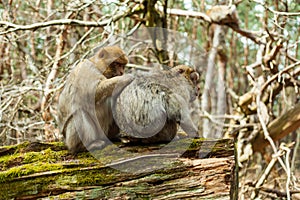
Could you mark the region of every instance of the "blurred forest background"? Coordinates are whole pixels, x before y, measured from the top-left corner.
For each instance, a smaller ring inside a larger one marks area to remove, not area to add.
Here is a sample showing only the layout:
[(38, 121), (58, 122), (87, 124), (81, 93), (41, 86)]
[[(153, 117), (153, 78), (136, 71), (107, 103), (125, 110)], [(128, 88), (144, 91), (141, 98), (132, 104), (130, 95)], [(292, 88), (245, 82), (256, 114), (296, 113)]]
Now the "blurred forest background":
[[(15, 0), (0, 0), (0, 133), (0, 145), (8, 145), (20, 143), (24, 141), (47, 141), (62, 140), (57, 128), (56, 107), (59, 94), (64, 84), (66, 77), (74, 64), (92, 53), (98, 47), (110, 45), (119, 45), (128, 55), (130, 61), (127, 70), (148, 70), (154, 63), (172, 66), (178, 63), (189, 63), (201, 73), (201, 94), (195, 117), (200, 119), (199, 127), (202, 135), (206, 137), (225, 137), (233, 138), (237, 141), (238, 157), (240, 169), (240, 199), (258, 198), (262, 199), (278, 197), (300, 199), (300, 97), (299, 93), (300, 79), (300, 0), (238, 0), (234, 1), (204, 0), (124, 0), (117, 1), (102, 0), (70, 0), (66, 1), (48, 0), (27, 1)], [(167, 32), (175, 31), (187, 38), (190, 42), (180, 41), (180, 37), (175, 37), (171, 40), (163, 29), (144, 29), (146, 27), (166, 28)], [(137, 33), (142, 34), (147, 30), (151, 33), (151, 40), (138, 40)], [(127, 38), (137, 38), (134, 44)], [(148, 48), (139, 46), (148, 44)]]

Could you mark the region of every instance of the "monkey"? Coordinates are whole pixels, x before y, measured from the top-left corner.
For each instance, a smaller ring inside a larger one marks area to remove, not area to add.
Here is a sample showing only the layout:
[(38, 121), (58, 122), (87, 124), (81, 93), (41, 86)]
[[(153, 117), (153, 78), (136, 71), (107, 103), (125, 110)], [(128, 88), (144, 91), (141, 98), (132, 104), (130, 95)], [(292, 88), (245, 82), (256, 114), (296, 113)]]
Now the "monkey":
[(189, 103), (195, 100), (199, 94), (199, 90), (196, 84), (199, 78), (199, 74), (193, 69), (185, 65), (180, 65), (168, 70), (159, 70), (144, 74), (139, 74), (135, 76), (133, 81), (126, 86), (122, 85), (119, 89), (114, 90), (112, 104), (113, 116), (116, 123), (121, 130), (120, 137), (124, 143), (133, 143), (138, 142), (147, 144), (150, 143), (157, 143), (170, 142), (176, 135), (178, 129), (177, 124), (191, 137), (197, 137), (198, 131), (197, 127), (193, 122), (190, 115)]
[(100, 71), (107, 79), (109, 79), (115, 76), (120, 76), (124, 74), (125, 66), (128, 62), (128, 59), (124, 52), (119, 47), (115, 46), (109, 46), (99, 50), (90, 58), (89, 59)]
[(107, 139), (112, 139), (119, 133), (119, 129), (115, 124), (112, 116), (111, 105), (111, 99), (112, 93), (116, 84), (120, 85), (124, 84), (126, 85), (134, 79), (131, 75), (124, 75), (124, 68), (128, 61), (127, 57), (123, 51), (117, 46), (103, 47), (91, 57), (80, 62), (70, 73), (67, 79), (64, 87), (59, 97), (58, 106), (58, 126), (61, 133), (64, 137), (65, 143), (71, 153), (75, 154), (82, 151), (100, 149), (106, 146)]

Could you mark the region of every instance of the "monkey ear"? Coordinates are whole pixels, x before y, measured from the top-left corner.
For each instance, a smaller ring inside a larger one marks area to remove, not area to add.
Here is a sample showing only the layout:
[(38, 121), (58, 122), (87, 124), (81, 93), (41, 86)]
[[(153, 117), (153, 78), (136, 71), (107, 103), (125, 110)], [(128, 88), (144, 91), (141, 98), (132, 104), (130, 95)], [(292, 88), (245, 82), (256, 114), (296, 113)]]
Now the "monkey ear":
[(107, 52), (103, 47), (99, 52), (98, 56), (100, 59), (104, 58), (107, 54)]
[(200, 78), (198, 73), (197, 72), (193, 72), (190, 74), (190, 78), (195, 85), (199, 79)]

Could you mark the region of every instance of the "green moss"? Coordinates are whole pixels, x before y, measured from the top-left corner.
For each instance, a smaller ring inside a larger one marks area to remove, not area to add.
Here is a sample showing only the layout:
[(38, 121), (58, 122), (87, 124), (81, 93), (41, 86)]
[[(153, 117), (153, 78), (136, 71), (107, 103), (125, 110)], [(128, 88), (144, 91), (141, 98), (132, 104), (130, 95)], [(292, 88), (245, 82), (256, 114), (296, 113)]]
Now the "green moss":
[[(49, 148), (42, 151), (38, 152), (16, 153), (12, 155), (8, 155), (0, 157), (0, 165), (2, 172), (0, 172), (0, 182), (5, 182), (14, 178), (35, 173), (63, 169), (63, 165), (59, 162), (69, 153), (66, 150), (62, 151), (54, 151)], [(22, 148), (18, 148), (19, 150)]]
[(117, 177), (114, 175), (118, 173), (118, 171), (117, 170), (110, 168), (102, 168), (104, 169), (96, 170), (90, 170), (83, 173), (78, 174), (77, 177), (80, 181), (80, 183), (82, 186), (87, 185), (100, 185), (105, 183), (105, 184), (113, 182), (117, 180)]
[(51, 144), (58, 147), (65, 147), (65, 146), (64, 142), (50, 142), (47, 144)]
[(60, 164), (56, 164), (42, 163), (33, 163), (29, 164), (26, 164), (24, 165), (11, 168), (9, 170), (2, 172), (0, 172), (0, 183), (3, 182), (5, 182), (14, 178), (39, 172), (50, 171), (50, 170), (52, 171), (61, 169), (64, 167)]
[(59, 152), (51, 150), (51, 148), (49, 148), (40, 152), (31, 152), (25, 153), (24, 158), (24, 163), (42, 162), (55, 162), (60, 161), (62, 157), (68, 154), (68, 152), (66, 151), (59, 151)]
[(7, 146), (1, 146), (0, 149), (4, 149), (10, 152), (9, 154), (21, 152), (19, 151), (26, 147), (31, 143), (27, 142), (23, 142), (23, 143), (15, 145)]
[(198, 138), (200, 139), (195, 139), (192, 141), (190, 147), (189, 145), (189, 150), (191, 150), (195, 148), (197, 148), (202, 145), (204, 140), (206, 139), (202, 138)]
[(54, 196), (51, 197), (47, 197), (51, 200), (58, 199), (72, 199), (73, 198), (74, 200), (74, 195), (73, 194), (69, 192), (70, 193), (64, 193), (59, 195), (55, 197), (56, 196), (52, 197)]
[(10, 155), (8, 155), (0, 157), (0, 169), (3, 171), (11, 167), (18, 166), (23, 164), (27, 164), (34, 163), (34, 164), (41, 163), (45, 164), (46, 163), (55, 163), (61, 161), (67, 154), (68, 156), (68, 152), (67, 150), (59, 151), (54, 151), (49, 148), (48, 149), (38, 152), (17, 153)]
[(25, 142), (24, 142), (15, 146), (17, 147), (15, 153), (17, 153), (21, 151), (23, 149), (27, 147), (27, 146), (31, 143), (27, 141)]
[(5, 184), (1, 184), (0, 200), (1, 199), (13, 199), (19, 196), (25, 195), (23, 196), (29, 195), (36, 194), (40, 191), (50, 189), (51, 191), (51, 187), (57, 178), (56, 176), (41, 176), (43, 177), (39, 177), (32, 179), (23, 179), (25, 180), (6, 182)]
[(0, 157), (0, 165), (2, 168), (7, 166), (6, 165), (10, 162), (13, 162), (11, 161), (18, 159), (16, 158), (20, 158), (20, 155), (19, 154), (16, 154), (12, 155), (8, 155)]

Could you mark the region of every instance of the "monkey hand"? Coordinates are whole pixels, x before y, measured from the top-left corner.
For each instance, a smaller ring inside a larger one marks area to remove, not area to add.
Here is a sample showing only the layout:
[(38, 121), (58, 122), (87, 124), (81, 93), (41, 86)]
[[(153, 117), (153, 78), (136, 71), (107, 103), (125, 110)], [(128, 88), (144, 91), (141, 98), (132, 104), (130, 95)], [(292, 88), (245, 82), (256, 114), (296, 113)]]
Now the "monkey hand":
[(113, 78), (117, 78), (119, 79), (117, 84), (116, 84), (113, 92), (112, 95), (114, 99), (118, 97), (120, 93), (124, 90), (124, 88), (130, 84), (134, 79), (134, 76), (131, 74), (126, 74), (122, 76), (115, 77)]
[(114, 94), (117, 94), (121, 92), (125, 87), (131, 83), (134, 79), (133, 75), (127, 74), (126, 75), (113, 77), (113, 78), (103, 80), (96, 86), (95, 99), (96, 102), (100, 101), (100, 102), (105, 100), (110, 97)]

